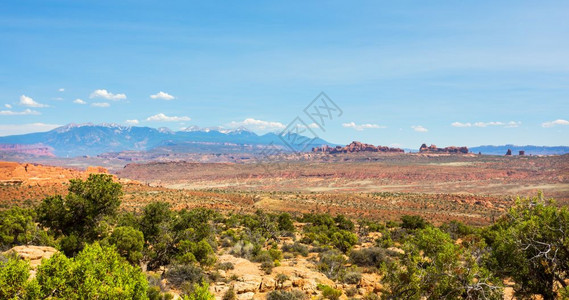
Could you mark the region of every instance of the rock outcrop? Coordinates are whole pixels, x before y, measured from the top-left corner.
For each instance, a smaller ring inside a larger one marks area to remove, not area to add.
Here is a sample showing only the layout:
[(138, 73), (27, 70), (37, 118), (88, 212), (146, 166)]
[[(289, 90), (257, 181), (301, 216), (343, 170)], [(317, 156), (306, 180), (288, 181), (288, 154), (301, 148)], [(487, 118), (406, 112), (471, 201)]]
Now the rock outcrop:
[(442, 148), (438, 148), (436, 145), (432, 144), (429, 146), (425, 145), (427, 144), (422, 144), (419, 150), (420, 153), (438, 153), (459, 154), (468, 154), (469, 152), (468, 148), (466, 147), (457, 147), (453, 146)]
[[(67, 183), (71, 179), (87, 179), (90, 174), (110, 174), (106, 168), (97, 166), (90, 166), (84, 171), (74, 169), (31, 163), (8, 162), (0, 161), (0, 185), (11, 185), (13, 186), (25, 184), (42, 185), (50, 185)], [(132, 184), (137, 185), (142, 184), (141, 182), (124, 178), (120, 179), (113, 175), (114, 180), (123, 184)]]
[(16, 246), (1, 254), (8, 256), (7, 255), (15, 254), (22, 259), (28, 261), (30, 264), (30, 268), (34, 269), (41, 264), (42, 259), (48, 259), (55, 254), (58, 250), (52, 247), (46, 246), (21, 245), (23, 246)]
[(376, 152), (403, 153), (404, 150), (397, 148), (392, 148), (385, 146), (376, 146), (355, 141), (344, 147), (339, 146), (333, 147), (326, 145), (319, 147), (312, 148), (312, 152), (321, 153), (327, 153), (331, 154), (340, 153), (345, 153), (368, 152)]

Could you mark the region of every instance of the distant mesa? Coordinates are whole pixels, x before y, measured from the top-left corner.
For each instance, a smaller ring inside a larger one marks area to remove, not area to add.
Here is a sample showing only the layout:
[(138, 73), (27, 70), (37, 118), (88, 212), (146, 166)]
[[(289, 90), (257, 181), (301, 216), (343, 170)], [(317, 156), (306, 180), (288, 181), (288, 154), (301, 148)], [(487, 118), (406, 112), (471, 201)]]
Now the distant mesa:
[(47, 156), (54, 157), (53, 148), (40, 143), (38, 144), (0, 144), (0, 152), (26, 154), (38, 156)]
[(470, 150), (466, 147), (457, 147), (453, 146), (442, 148), (438, 148), (436, 145), (432, 144), (429, 146), (425, 145), (427, 144), (422, 144), (419, 150), (420, 153), (435, 153), (464, 154), (468, 154)]
[(404, 153), (404, 150), (399, 148), (392, 148), (385, 146), (376, 146), (369, 144), (362, 143), (357, 141), (353, 141), (352, 143), (343, 147), (341, 146), (331, 147), (327, 145), (320, 147), (316, 147), (312, 148), (312, 152), (319, 153), (327, 153), (331, 154), (342, 153), (371, 152), (400, 153)]
[(512, 154), (512, 150), (510, 149), (508, 149), (505, 155), (507, 156), (511, 156)]

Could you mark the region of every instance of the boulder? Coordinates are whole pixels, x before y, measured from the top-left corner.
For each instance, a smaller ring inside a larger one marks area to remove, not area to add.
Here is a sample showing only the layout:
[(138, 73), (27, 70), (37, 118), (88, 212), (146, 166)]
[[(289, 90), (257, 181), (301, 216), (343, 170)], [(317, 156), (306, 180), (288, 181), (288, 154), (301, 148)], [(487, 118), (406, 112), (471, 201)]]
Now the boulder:
[(251, 292), (246, 292), (248, 293), (239, 294), (237, 295), (237, 299), (242, 300), (249, 300), (253, 299), (253, 298), (255, 295), (255, 293)]
[(41, 263), (43, 259), (48, 259), (55, 254), (58, 250), (52, 247), (46, 246), (40, 246), (27, 245), (23, 246), (16, 246), (10, 249), (2, 254), (5, 255), (15, 254), (22, 259), (26, 260), (30, 263), (30, 267), (33, 269), (37, 268)]

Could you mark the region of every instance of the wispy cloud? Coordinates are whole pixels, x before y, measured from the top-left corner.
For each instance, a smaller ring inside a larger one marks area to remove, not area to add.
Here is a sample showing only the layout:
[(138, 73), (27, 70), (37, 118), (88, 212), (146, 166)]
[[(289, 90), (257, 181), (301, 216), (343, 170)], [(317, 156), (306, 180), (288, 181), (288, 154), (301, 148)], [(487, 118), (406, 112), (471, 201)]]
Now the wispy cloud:
[(428, 129), (420, 125), (415, 125), (410, 127), (412, 128), (412, 129), (417, 132), (428, 132)]
[(63, 88), (59, 88), (58, 90), (59, 92), (63, 92), (66, 90)]
[(120, 100), (125, 99), (127, 98), (125, 94), (120, 93), (118, 94), (114, 94), (110, 92), (105, 89), (99, 89), (92, 92), (89, 97), (92, 98), (103, 98), (109, 100), (117, 101)]
[(110, 104), (105, 102), (94, 102), (96, 103), (92, 103), (91, 106), (94, 107), (105, 108), (110, 107)]
[(88, 103), (83, 100), (78, 98), (74, 100), (73, 103), (78, 104), (84, 105)]
[(514, 128), (518, 127), (523, 123), (520, 121), (512, 121), (508, 122), (508, 123), (504, 125), (504, 127), (509, 128)]
[(135, 125), (139, 124), (139, 121), (136, 119), (132, 119), (134, 120), (126, 120), (125, 122), (128, 124)]
[(501, 122), (477, 122), (473, 124), (475, 125), (473, 126), (477, 127), (481, 127), (496, 126), (502, 126), (505, 124)]
[(61, 126), (56, 124), (34, 123), (29, 124), (16, 124), (18, 125), (10, 124), (6, 124), (0, 125), (0, 136), (14, 135), (30, 133), (38, 132), (42, 132), (51, 130)]
[(21, 95), (19, 104), (24, 106), (37, 108), (48, 107), (48, 105), (42, 104), (37, 102), (30, 97), (29, 97), (25, 95)]
[(474, 127), (484, 128), (487, 127), (498, 126), (508, 128), (513, 128), (518, 127), (523, 123), (520, 121), (511, 121), (506, 123), (497, 121), (493, 121), (489, 122), (476, 122), (472, 123), (468, 122), (464, 123), (460, 122), (455, 122), (451, 123), (451, 126), (459, 128)]
[(375, 124), (368, 124), (370, 123), (362, 124), (357, 124), (354, 122), (350, 122), (348, 123), (343, 123), (342, 126), (346, 128), (350, 128), (354, 129), (358, 131), (362, 131), (365, 129), (371, 129), (386, 128), (386, 126), (382, 126)]
[(467, 127), (471, 127), (472, 125), (472, 123), (453, 122), (451, 125), (451, 126), (460, 128)]
[(171, 100), (175, 99), (175, 97), (165, 92), (160, 91), (160, 92), (157, 93), (153, 95), (150, 95), (150, 98), (154, 99), (167, 100)]
[(11, 107), (13, 106), (9, 104), (5, 104), (4, 106), (9, 109), (13, 108)]
[(25, 109), (24, 111), (20, 111), (20, 112), (8, 110), (2, 111), (0, 111), (0, 115), (38, 115), (42, 114), (40, 112), (29, 109)]
[(186, 116), (168, 116), (162, 113), (161, 113), (154, 115), (147, 118), (146, 121), (155, 121), (170, 122), (189, 121), (191, 120), (191, 118)]
[(542, 123), (541, 127), (548, 128), (553, 127), (558, 125), (565, 126), (569, 125), (569, 121), (567, 120), (562, 119), (558, 119), (558, 120), (551, 121)]
[(237, 122), (238, 121), (233, 121), (227, 125), (230, 127), (236, 128), (237, 127), (245, 127), (250, 130), (266, 131), (283, 129), (287, 126), (279, 122), (269, 121), (260, 120), (252, 118), (248, 118), (244, 120)]

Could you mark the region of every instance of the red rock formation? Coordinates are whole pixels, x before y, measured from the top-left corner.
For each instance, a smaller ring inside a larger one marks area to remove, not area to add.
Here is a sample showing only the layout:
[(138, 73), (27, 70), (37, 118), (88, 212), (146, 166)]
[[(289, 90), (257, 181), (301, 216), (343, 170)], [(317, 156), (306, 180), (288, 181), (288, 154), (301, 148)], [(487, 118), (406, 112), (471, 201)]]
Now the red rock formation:
[(452, 153), (463, 154), (467, 154), (469, 151), (467, 147), (457, 147), (453, 146), (442, 148), (438, 148), (436, 145), (432, 144), (429, 146), (425, 145), (427, 144), (422, 144), (419, 150), (420, 153)]
[(332, 147), (326, 145), (319, 147), (312, 148), (312, 152), (318, 152), (334, 154), (337, 153), (344, 153), (367, 152), (383, 152), (398, 153), (402, 153), (405, 151), (399, 148), (392, 148), (385, 146), (376, 146), (355, 141), (352, 142), (352, 143), (344, 147), (340, 146)]
[(0, 144), (0, 152), (2, 152), (28, 154), (40, 156), (45, 156), (56, 157), (52, 152), (53, 148), (46, 146), (42, 144)]
[(107, 169), (103, 167), (97, 166), (88, 166), (85, 172), (89, 174), (107, 174), (109, 173)]
[[(71, 179), (87, 179), (90, 174), (109, 174), (107, 169), (103, 167), (93, 166), (88, 167), (86, 171), (38, 164), (34, 163), (26, 163), (8, 162), (0, 161), (0, 185), (16, 185), (27, 184), (48, 185), (66, 183)], [(113, 176), (114, 180), (124, 184), (141, 184), (140, 182), (127, 179), (118, 179), (114, 174)]]

